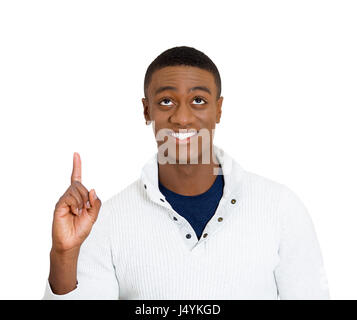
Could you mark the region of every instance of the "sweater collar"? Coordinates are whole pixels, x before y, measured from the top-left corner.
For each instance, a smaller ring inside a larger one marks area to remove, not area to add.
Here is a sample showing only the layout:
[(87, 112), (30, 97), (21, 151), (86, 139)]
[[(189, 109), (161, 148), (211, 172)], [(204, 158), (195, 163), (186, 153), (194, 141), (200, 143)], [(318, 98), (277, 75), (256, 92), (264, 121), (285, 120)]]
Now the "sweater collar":
[[(226, 152), (221, 148), (213, 144), (213, 150), (222, 168), (218, 168), (220, 173), (223, 173), (224, 177), (224, 187), (222, 199), (224, 201), (228, 199), (232, 195), (237, 196), (238, 191), (241, 185), (242, 178), (244, 173), (244, 169)], [(143, 167), (141, 174), (141, 182), (151, 200), (161, 205), (168, 205), (165, 200), (164, 195), (160, 192), (158, 184), (158, 153), (157, 151)]]

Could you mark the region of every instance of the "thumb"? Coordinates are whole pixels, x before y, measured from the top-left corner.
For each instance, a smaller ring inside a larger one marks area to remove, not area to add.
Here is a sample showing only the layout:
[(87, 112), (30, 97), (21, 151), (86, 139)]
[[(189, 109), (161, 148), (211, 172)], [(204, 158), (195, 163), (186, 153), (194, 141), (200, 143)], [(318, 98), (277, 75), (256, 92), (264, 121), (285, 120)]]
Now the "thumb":
[(88, 211), (88, 213), (94, 220), (94, 222), (97, 218), (101, 205), (101, 201), (96, 194), (95, 190), (93, 189), (91, 189), (89, 193), (90, 208), (86, 210)]

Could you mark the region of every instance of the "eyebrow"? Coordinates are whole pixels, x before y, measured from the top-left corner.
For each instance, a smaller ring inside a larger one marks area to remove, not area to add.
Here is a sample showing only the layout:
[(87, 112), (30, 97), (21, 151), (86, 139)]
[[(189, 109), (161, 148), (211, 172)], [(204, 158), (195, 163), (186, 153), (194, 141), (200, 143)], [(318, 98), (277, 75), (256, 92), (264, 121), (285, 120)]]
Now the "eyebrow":
[[(172, 86), (161, 86), (163, 87), (159, 87), (155, 92), (155, 96), (156, 95), (164, 91), (169, 90), (177, 91), (177, 88)], [(210, 89), (205, 86), (195, 86), (188, 90), (188, 92), (194, 91), (195, 90), (199, 90), (204, 91), (210, 94), (212, 94), (211, 93)]]

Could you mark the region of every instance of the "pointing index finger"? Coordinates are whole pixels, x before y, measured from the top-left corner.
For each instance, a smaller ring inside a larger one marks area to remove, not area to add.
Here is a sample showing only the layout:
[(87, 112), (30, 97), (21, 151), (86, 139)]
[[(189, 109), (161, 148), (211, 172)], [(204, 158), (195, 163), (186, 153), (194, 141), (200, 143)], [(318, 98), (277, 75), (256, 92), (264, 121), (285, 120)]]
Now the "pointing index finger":
[(81, 182), (82, 180), (81, 160), (79, 153), (75, 152), (74, 151), (73, 158), (73, 168), (71, 178), (71, 183), (77, 181)]

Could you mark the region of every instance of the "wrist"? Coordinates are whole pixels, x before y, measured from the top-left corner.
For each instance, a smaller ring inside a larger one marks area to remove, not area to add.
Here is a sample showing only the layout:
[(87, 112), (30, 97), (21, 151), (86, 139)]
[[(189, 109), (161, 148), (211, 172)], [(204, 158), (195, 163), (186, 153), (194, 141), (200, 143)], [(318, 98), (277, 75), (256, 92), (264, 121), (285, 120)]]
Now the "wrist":
[(77, 264), (79, 253), (79, 248), (74, 248), (70, 250), (62, 251), (64, 250), (57, 250), (54, 248), (52, 248), (50, 254), (50, 271), (48, 280), (50, 286), (53, 293), (58, 294), (65, 294), (75, 289), (77, 285)]
[(76, 247), (71, 249), (65, 250), (58, 249), (53, 246), (52, 247), (50, 253), (50, 257), (53, 258), (64, 260), (68, 260), (77, 259), (79, 254), (80, 248), (81, 247)]

